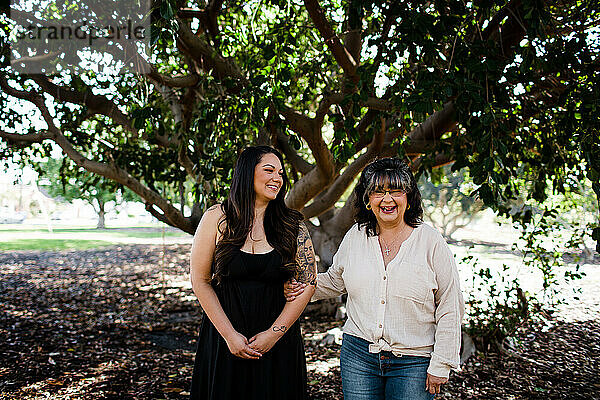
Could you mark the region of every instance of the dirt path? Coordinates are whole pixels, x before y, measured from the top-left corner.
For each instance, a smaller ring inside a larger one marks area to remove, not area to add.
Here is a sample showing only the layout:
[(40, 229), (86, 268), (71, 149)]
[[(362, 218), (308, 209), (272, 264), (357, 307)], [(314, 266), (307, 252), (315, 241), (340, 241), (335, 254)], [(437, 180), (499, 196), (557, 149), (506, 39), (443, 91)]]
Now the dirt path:
[[(190, 382), (196, 331), (201, 317), (199, 308), (189, 288), (186, 275), (189, 246), (175, 244), (164, 247), (153, 245), (125, 245), (95, 250), (67, 252), (24, 252), (0, 253), (0, 399), (184, 399)], [(441, 398), (468, 399), (599, 399), (598, 373), (600, 369), (600, 319), (595, 309), (582, 302), (576, 309), (586, 308), (586, 312), (567, 322), (554, 321), (552, 328), (530, 327), (519, 336), (519, 349), (529, 361), (513, 358), (478, 355), (469, 360), (462, 373), (454, 375)], [(305, 317), (303, 321), (309, 370), (310, 395), (314, 399), (342, 399), (338, 365), (339, 345), (319, 346), (319, 339), (327, 330), (342, 325), (337, 321)], [(594, 289), (591, 301), (598, 297)]]

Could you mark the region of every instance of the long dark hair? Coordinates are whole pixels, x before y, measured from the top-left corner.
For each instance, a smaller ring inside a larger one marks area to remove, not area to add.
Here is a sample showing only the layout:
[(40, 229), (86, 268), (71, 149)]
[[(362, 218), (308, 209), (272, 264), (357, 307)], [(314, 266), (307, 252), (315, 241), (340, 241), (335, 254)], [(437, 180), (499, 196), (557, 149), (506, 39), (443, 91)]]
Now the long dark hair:
[[(227, 273), (226, 266), (233, 256), (244, 244), (252, 228), (254, 218), (256, 193), (254, 187), (254, 178), (255, 168), (265, 154), (273, 154), (277, 156), (283, 167), (283, 159), (281, 154), (274, 148), (267, 146), (253, 146), (243, 150), (236, 163), (230, 189), (229, 195), (222, 205), (225, 217), (218, 227), (222, 237), (216, 245), (213, 275), (213, 280), (218, 284)], [(301, 213), (286, 206), (284, 200), (290, 182), (283, 168), (283, 182), (277, 197), (268, 203), (264, 217), (264, 227), (267, 241), (280, 255), (284, 270), (291, 275), (295, 268), (295, 259), (297, 248), (297, 239), (299, 231), (299, 225), (303, 218)]]
[(407, 192), (407, 203), (410, 207), (405, 212), (403, 218), (406, 223), (413, 228), (419, 226), (423, 221), (423, 211), (421, 201), (421, 195), (414, 177), (407, 163), (399, 158), (383, 158), (372, 162), (365, 167), (354, 190), (356, 195), (354, 204), (355, 208), (355, 222), (359, 223), (359, 228), (366, 227), (367, 236), (374, 236), (378, 234), (377, 227), (377, 221), (373, 212), (365, 208), (369, 197), (374, 191), (382, 189), (387, 184), (390, 189), (401, 189)]

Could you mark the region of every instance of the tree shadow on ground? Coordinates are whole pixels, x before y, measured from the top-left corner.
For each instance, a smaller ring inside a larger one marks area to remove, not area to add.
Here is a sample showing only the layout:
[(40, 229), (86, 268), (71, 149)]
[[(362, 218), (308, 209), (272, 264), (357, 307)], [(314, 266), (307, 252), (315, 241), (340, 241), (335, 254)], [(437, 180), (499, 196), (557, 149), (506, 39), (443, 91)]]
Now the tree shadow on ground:
[[(4, 339), (0, 342), (0, 398), (25, 400), (42, 398), (129, 399), (181, 399), (186, 397), (191, 378), (196, 337), (202, 314), (189, 288), (185, 286), (189, 245), (152, 246), (128, 245), (85, 251), (0, 253), (0, 331)], [(461, 373), (454, 375), (440, 398), (469, 399), (592, 399), (600, 390), (597, 380), (599, 365), (600, 321), (568, 323), (555, 322), (552, 328), (530, 327), (519, 334), (516, 350), (528, 360), (492, 354), (475, 356), (468, 361)], [(342, 400), (339, 367), (335, 362), (339, 356), (339, 344), (322, 346), (312, 339), (343, 323), (323, 316), (303, 316), (302, 322), (308, 364), (309, 394), (312, 399)]]

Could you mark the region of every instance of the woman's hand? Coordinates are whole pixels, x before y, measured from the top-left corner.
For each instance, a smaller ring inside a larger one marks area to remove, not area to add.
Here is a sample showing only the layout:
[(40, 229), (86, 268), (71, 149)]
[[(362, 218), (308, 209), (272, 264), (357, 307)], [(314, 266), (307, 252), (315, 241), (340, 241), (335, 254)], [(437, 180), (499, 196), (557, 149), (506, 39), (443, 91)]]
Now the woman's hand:
[(226, 339), (227, 346), (232, 354), (238, 357), (246, 359), (258, 359), (262, 356), (261, 352), (254, 349), (249, 346), (249, 342), (246, 337), (238, 332), (235, 332), (232, 336)]
[(288, 302), (292, 301), (298, 296), (302, 294), (307, 285), (304, 283), (299, 282), (292, 278), (292, 279), (284, 283), (284, 296)]
[(267, 330), (259, 333), (254, 336), (249, 340), (249, 344), (250, 348), (263, 354), (267, 352), (272, 348), (282, 335), (271, 330)]
[(431, 375), (428, 372), (426, 382), (426, 390), (431, 394), (439, 394), (441, 385), (446, 383), (448, 382), (448, 378), (444, 378), (438, 377)]

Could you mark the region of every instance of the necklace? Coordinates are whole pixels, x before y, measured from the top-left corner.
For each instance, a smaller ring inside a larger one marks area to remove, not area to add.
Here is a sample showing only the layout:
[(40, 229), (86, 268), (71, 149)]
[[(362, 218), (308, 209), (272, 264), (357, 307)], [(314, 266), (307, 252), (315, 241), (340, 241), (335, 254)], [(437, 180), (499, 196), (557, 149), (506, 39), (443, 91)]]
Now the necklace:
[(253, 255), (255, 253), (254, 244), (256, 242), (260, 242), (264, 240), (264, 238), (256, 239), (252, 238), (252, 230), (249, 235), (249, 237), (251, 241), (251, 251)]
[(384, 252), (386, 256), (389, 256), (391, 249), (402, 236), (403, 233), (406, 228), (403, 228), (399, 233), (397, 237), (393, 240), (389, 246), (387, 244), (383, 238), (383, 237), (380, 233), (379, 237), (381, 240), (384, 247), (383, 253)]

